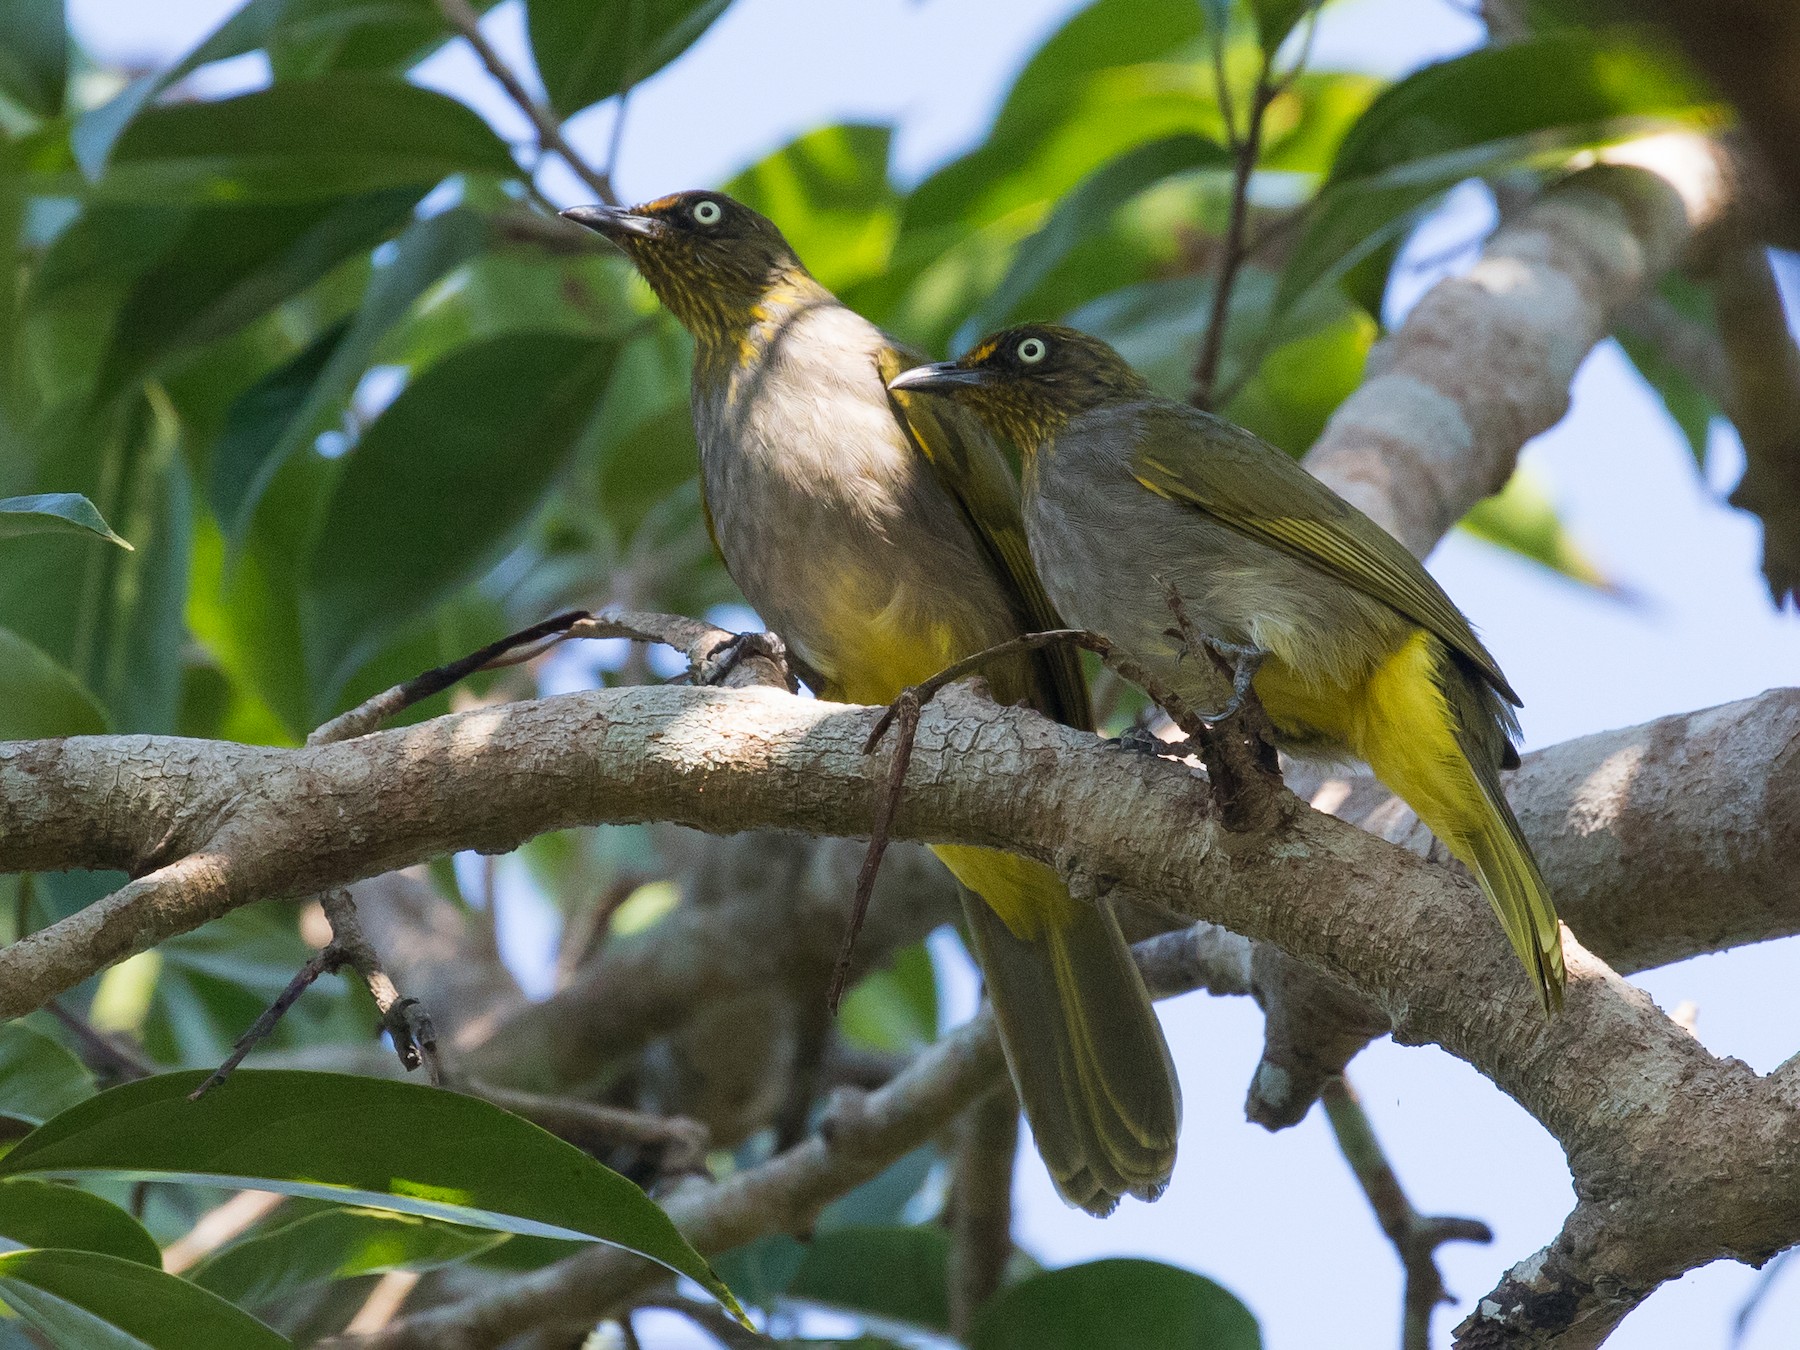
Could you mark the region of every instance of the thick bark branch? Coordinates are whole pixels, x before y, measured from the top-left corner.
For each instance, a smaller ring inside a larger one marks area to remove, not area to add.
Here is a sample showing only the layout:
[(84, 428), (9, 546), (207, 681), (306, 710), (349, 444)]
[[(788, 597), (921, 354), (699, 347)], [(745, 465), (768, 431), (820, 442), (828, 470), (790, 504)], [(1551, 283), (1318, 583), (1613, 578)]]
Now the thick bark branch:
[(1674, 262), (1694, 232), (1719, 214), (1725, 177), (1715, 149), (1697, 138), (1682, 138), (1686, 156), (1664, 156), (1670, 178), (1642, 169), (1605, 165), (1574, 174), (1496, 230), (1470, 272), (1438, 283), (1413, 309), (1402, 326), (1371, 353), (1366, 381), (1339, 407), (1305, 461), (1309, 469), (1423, 557), (1476, 502), (1503, 487), (1526, 440), (1555, 424), (1567, 410), (1574, 373), (1593, 347), (1613, 329), (1617, 314)]

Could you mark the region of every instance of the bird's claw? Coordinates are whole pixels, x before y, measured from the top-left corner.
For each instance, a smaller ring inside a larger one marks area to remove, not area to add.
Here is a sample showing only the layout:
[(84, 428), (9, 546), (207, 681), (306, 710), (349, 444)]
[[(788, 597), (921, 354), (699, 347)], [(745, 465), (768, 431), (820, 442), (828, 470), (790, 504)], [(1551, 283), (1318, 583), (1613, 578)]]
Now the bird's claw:
[(1157, 755), (1165, 752), (1168, 747), (1145, 726), (1133, 726), (1119, 736), (1107, 739), (1104, 743), (1107, 747), (1130, 753)]
[(707, 653), (704, 665), (693, 673), (693, 684), (712, 687), (721, 684), (746, 657), (758, 656), (772, 663), (783, 675), (792, 693), (797, 687), (785, 644), (778, 634), (765, 631), (753, 631), (736, 634)]
[(1238, 712), (1243, 706), (1251, 690), (1255, 675), (1269, 654), (1266, 650), (1247, 644), (1235, 644), (1207, 636), (1203, 640), (1222, 663), (1229, 663), (1231, 667), (1233, 692), (1224, 706), (1215, 712), (1200, 711), (1195, 714), (1200, 720), (1209, 723), (1218, 723)]

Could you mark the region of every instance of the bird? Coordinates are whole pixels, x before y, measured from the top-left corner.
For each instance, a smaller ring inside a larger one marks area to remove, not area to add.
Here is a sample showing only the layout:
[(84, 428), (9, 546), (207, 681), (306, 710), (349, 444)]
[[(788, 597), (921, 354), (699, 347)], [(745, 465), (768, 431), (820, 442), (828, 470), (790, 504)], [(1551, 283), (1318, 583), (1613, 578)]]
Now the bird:
[[(668, 310), (695, 338), (691, 396), (707, 527), (735, 585), (789, 650), (805, 683), (827, 700), (882, 705), (959, 660), (1025, 633), (1060, 625), (1030, 561), (1013, 472), (979, 420), (951, 405), (888, 388), (888, 381), (923, 358), (841, 303), (811, 275), (772, 220), (719, 191), (687, 191), (631, 207), (580, 206), (561, 213), (618, 244)], [(936, 846), (933, 850), (962, 884), (965, 921), (1016, 1092), (1053, 1182), (1066, 1203), (1103, 1216), (1126, 1194), (1154, 1200), (1169, 1183), (1180, 1125), (1180, 1089), (1160, 1025), (1111, 905), (1073, 897), (1055, 869), (1016, 854), (976, 847)], [(1064, 647), (997, 662), (983, 671), (998, 702), (1021, 702), (1073, 728), (1093, 730), (1090, 698), (1077, 654)]]
[(889, 382), (893, 391), (923, 393), (967, 409), (1020, 451), (1025, 522), (1032, 555), (1053, 604), (1068, 621), (1101, 633), (1194, 706), (1203, 707), (1209, 693), (1194, 637), (1230, 658), (1236, 678), (1228, 711), (1254, 688), (1282, 750), (1300, 759), (1364, 762), (1475, 875), (1548, 1015), (1560, 1007), (1566, 979), (1558, 918), (1541, 870), (1504, 795), (1499, 773), (1517, 765), (1518, 697), (1468, 621), (1419, 561), (1387, 532), (1278, 449), (1222, 417), (1163, 397), (1107, 343), (1070, 327), (1028, 323), (983, 338), (957, 360), (914, 367)]

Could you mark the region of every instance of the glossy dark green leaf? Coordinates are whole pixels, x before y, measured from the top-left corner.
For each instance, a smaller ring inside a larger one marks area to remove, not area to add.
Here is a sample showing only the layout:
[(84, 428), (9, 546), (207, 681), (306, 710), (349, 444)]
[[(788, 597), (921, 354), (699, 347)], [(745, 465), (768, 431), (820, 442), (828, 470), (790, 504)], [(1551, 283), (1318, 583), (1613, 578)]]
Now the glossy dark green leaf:
[[(99, 380), (99, 392), (107, 396), (176, 354), (233, 332), (318, 280), (347, 258), (381, 242), (407, 219), (423, 188), (395, 188), (335, 201), (213, 207), (186, 214), (176, 237), (133, 283), (118, 306), (111, 342)], [(96, 210), (136, 213), (144, 208), (101, 208)]]
[(901, 1322), (931, 1330), (949, 1330), (948, 1266), (949, 1238), (942, 1226), (842, 1228), (820, 1234), (806, 1247), (805, 1255), (786, 1288), (789, 1297)]
[(1334, 278), (1386, 243), (1437, 196), (1455, 183), (1511, 165), (1560, 161), (1578, 149), (1641, 134), (1656, 127), (1713, 120), (1720, 114), (1712, 97), (1676, 62), (1612, 30), (1575, 30), (1478, 50), (1417, 71), (1379, 96), (1343, 141), (1332, 175), (1283, 276), (1278, 309), (1321, 282)]
[(564, 117), (607, 98), (655, 73), (690, 47), (725, 10), (731, 0), (530, 0), (527, 6), (529, 34), (534, 58), (552, 108)]
[(30, 111), (44, 117), (53, 117), (62, 110), (67, 73), (68, 47), (62, 0), (9, 0), (0, 6), (0, 90)]
[(1231, 154), (1217, 143), (1187, 133), (1140, 145), (1106, 164), (1061, 198), (1043, 226), (1019, 246), (1006, 276), (962, 327), (952, 345), (959, 350), (1021, 316), (1018, 306), (1080, 243), (1102, 230), (1120, 206), (1152, 185), (1179, 173), (1206, 168), (1225, 168), (1231, 163)]
[(1262, 1341), (1255, 1317), (1236, 1297), (1210, 1279), (1174, 1266), (1138, 1259), (1107, 1259), (1037, 1274), (1002, 1292), (980, 1312), (969, 1350), (1260, 1350)]
[(16, 1021), (0, 1026), (0, 1115), (36, 1125), (94, 1095), (94, 1081), (88, 1070), (58, 1042)]
[(119, 1257), (62, 1249), (37, 1249), (0, 1254), (0, 1293), (7, 1305), (58, 1346), (89, 1350), (277, 1350), (290, 1342), (236, 1307), (182, 1279)]
[(212, 457), (210, 499), (229, 540), (240, 543), (264, 491), (284, 461), (324, 427), (328, 416), (339, 412), (365, 371), (379, 342), (424, 292), (454, 268), (479, 252), (489, 236), (485, 219), (473, 211), (457, 208), (414, 223), (395, 240), (394, 255), (375, 271), (356, 315), (341, 328), (333, 328), (239, 399)]
[(637, 1252), (701, 1283), (734, 1309), (730, 1294), (663, 1213), (637, 1187), (571, 1145), (479, 1099), (412, 1084), (336, 1074), (241, 1070), (196, 1103), (186, 1097), (207, 1075), (202, 1072), (163, 1075), (120, 1086), (66, 1111), (29, 1135), (0, 1160), (0, 1176), (105, 1174), (261, 1188), (396, 1211), (503, 1232), (606, 1242)]
[(71, 1186), (26, 1178), (17, 1178), (0, 1182), (0, 1240), (23, 1247), (57, 1247), (104, 1254), (161, 1269), (161, 1250), (143, 1227), (129, 1213), (102, 1198)]
[(94, 535), (129, 550), (132, 546), (112, 530), (96, 507), (84, 496), (74, 493), (55, 493), (0, 499), (0, 539), (40, 533), (69, 533)]
[(14, 631), (0, 626), (0, 740), (26, 740), (75, 735), (103, 734), (108, 728), (106, 714), (73, 673)]
[(408, 1215), (361, 1208), (331, 1208), (255, 1234), (208, 1258), (188, 1274), (194, 1283), (242, 1307), (259, 1307), (285, 1297), (310, 1284), (396, 1270), (428, 1271), (477, 1255), (508, 1240), (507, 1235)]
[(281, 83), (227, 100), (158, 106), (140, 113), (114, 144), (107, 170), (94, 191), (107, 198), (141, 202), (296, 202), (404, 187), (425, 188), (456, 173), (477, 172), (508, 176), (517, 172), (510, 152), (478, 115), (455, 99), (395, 78), (340, 72), (310, 80)]
[(306, 584), (317, 690), (329, 699), (359, 663), (403, 627), (498, 560), (538, 506), (592, 415), (612, 364), (613, 347), (601, 341), (554, 334), (511, 334), (462, 347), (415, 378), (367, 431), (339, 479), (318, 536)]

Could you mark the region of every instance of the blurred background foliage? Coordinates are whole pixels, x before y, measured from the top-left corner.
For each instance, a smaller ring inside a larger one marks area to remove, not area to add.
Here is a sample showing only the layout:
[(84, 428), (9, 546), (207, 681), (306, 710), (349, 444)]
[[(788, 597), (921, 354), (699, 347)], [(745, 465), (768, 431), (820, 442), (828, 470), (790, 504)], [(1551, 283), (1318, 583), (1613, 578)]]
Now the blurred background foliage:
[[(700, 614), (738, 599), (706, 539), (687, 402), (689, 342), (620, 258), (554, 213), (534, 179), (545, 147), (506, 144), (464, 103), (409, 82), (408, 71), (458, 34), (433, 0), (251, 0), (180, 63), (133, 77), (95, 68), (67, 36), (59, 0), (0, 4), (0, 251), (0, 551), (0, 739), (107, 731), (171, 733), (287, 746), (367, 695), (562, 608), (618, 605)], [(821, 281), (891, 332), (940, 354), (1012, 319), (1061, 319), (1105, 336), (1174, 397), (1192, 393), (1258, 81), (1271, 90), (1246, 186), (1245, 257), (1227, 299), (1214, 406), (1298, 455), (1364, 375), (1401, 242), (1451, 188), (1474, 177), (1528, 189), (1584, 151), (1663, 127), (1720, 125), (1718, 101), (1643, 29), (1591, 22), (1576, 2), (1532, 6), (1530, 35), (1428, 67), (1396, 82), (1307, 66), (1311, 7), (1300, 0), (1094, 0), (1024, 65), (981, 143), (911, 185), (894, 180), (887, 127), (837, 124), (812, 131), (718, 185), (774, 218)], [(816, 1303), (940, 1333), (947, 1329), (940, 1159), (927, 1149), (832, 1208), (810, 1246), (774, 1238), (721, 1264), (746, 1301)], [(116, 968), (64, 1001), (103, 1031), (129, 1033), (161, 1067), (211, 1066), (310, 953), (294, 905), (246, 910)], [(201, 1282), (305, 1340), (330, 1321), (294, 1290), (463, 1261), (529, 1266), (562, 1248), (357, 1210), (291, 1207), (204, 1267)], [(974, 1347), (1143, 1345), (1082, 1321), (1095, 1300), (1203, 1329), (1183, 1345), (1256, 1346), (1255, 1320), (1216, 1285), (1155, 1262), (1110, 1262), (1021, 1279), (971, 1332)], [(729, 0), (525, 0), (531, 51), (552, 120), (620, 96), (689, 49)], [(534, 883), (579, 931), (609, 888), (629, 897), (600, 916), (617, 933), (654, 923), (675, 901), (654, 834), (621, 828), (548, 837), (524, 849)], [(916, 946), (857, 990), (840, 1030), (871, 1051), (900, 1054), (938, 1035), (933, 962)], [(1478, 509), (1465, 528), (1585, 587), (1611, 584), (1524, 475)], [(62, 1025), (36, 1014), (0, 1047), (33, 1069), (0, 1085), (0, 1111), (27, 1125), (94, 1089)], [(97, 899), (121, 879), (86, 874), (0, 879), (0, 935), (13, 939)], [(285, 1020), (274, 1043), (297, 1051), (366, 1037), (367, 1000), (326, 985)], [(1626, 343), (1700, 456), (1716, 406), (1648, 350)], [(266, 52), (273, 83), (231, 98), (199, 101), (186, 80), (204, 65)], [(159, 1241), (173, 1240), (218, 1193), (160, 1187), (140, 1216)], [(410, 710), (538, 692), (541, 665), (488, 676)], [(584, 672), (607, 683), (668, 672), (639, 653), (607, 652)], [(433, 869), (450, 903), (480, 909), (473, 868)], [(1669, 296), (1695, 324), (1710, 323), (1707, 294), (1687, 283)]]

